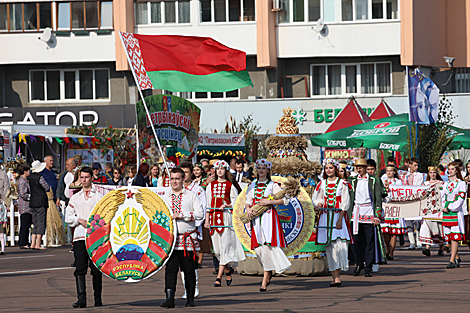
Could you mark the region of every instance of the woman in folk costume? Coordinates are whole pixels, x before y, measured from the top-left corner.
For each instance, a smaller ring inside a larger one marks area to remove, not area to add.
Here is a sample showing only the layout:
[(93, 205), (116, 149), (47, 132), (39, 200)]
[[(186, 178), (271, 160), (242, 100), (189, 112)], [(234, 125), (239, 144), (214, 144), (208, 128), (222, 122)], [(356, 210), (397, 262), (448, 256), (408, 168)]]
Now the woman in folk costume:
[[(404, 218), (385, 218), (385, 222), (381, 224), (382, 233), (384, 238), (386, 250), (386, 254), (387, 260), (394, 260), (394, 252), (396, 245), (397, 235), (407, 234), (407, 227)], [(402, 181), (399, 179), (398, 174), (397, 168), (393, 165), (386, 165), (386, 178), (384, 182), (384, 185), (388, 193), (391, 185), (402, 185)], [(385, 198), (385, 202), (389, 202), (389, 197)]]
[(205, 227), (210, 229), (213, 248), (215, 254), (219, 261), (219, 271), (213, 287), (221, 287), (221, 280), (224, 270), (227, 277), (226, 283), (229, 287), (232, 282), (231, 273), (229, 263), (236, 263), (246, 259), (242, 246), (236, 235), (232, 225), (232, 208), (241, 190), (239, 186), (229, 171), (230, 167), (228, 163), (222, 160), (214, 163), (217, 179), (211, 182), (206, 189), (206, 197), (208, 205), (208, 209), (206, 213)]
[(262, 292), (266, 291), (271, 279), (272, 272), (281, 273), (290, 267), (291, 265), (282, 248), (287, 247), (283, 230), (276, 210), (274, 205), (286, 205), (290, 202), (287, 198), (276, 200), (271, 199), (269, 197), (282, 190), (279, 185), (271, 181), (270, 172), (272, 164), (265, 159), (261, 159), (256, 162), (257, 179), (249, 185), (246, 194), (246, 203), (245, 205), (247, 216), (251, 217), (253, 212), (252, 207), (257, 204), (264, 206), (271, 206), (268, 210), (252, 220), (251, 225), (251, 249), (255, 251), (258, 261), (265, 272), (263, 278), (260, 288)]
[(448, 166), (449, 181), (444, 183), (443, 188), (441, 192), (443, 209), (443, 223), (445, 237), (446, 241), (451, 242), (451, 257), (447, 268), (451, 268), (460, 267), (461, 260), (458, 255), (458, 251), (459, 241), (465, 241), (464, 213), (465, 215), (467, 210), (466, 199), (466, 185), (462, 178), (459, 166), (456, 162), (451, 162)]
[[(334, 159), (327, 159), (322, 162), (324, 167), (323, 174), (323, 179), (317, 186), (313, 195), (312, 200), (316, 211), (320, 211), (320, 214), (317, 233), (316, 244), (325, 245), (329, 270), (332, 275), (332, 281), (329, 287), (341, 287), (340, 270), (346, 271), (349, 269), (348, 254), (348, 245), (351, 241), (352, 235), (348, 218), (347, 212), (350, 206), (349, 183), (342, 179), (338, 171), (339, 165)], [(324, 208), (336, 210), (321, 210)]]
[[(431, 255), (430, 250), (431, 245), (439, 245), (439, 249), (438, 253), (439, 257), (444, 255), (444, 242), (445, 244), (443, 225), (442, 227), (442, 222), (434, 221), (427, 218), (436, 218), (442, 220), (443, 216), (443, 211), (435, 214), (429, 215), (424, 218), (423, 219), (419, 235), (419, 241), (423, 244), (425, 244), (425, 250), (422, 251), (423, 254), (429, 257)], [(441, 177), (438, 172), (438, 167), (429, 166), (428, 169), (428, 174), (425, 181), (424, 185), (431, 185), (436, 184), (442, 192), (443, 181)], [(445, 247), (448, 253), (450, 252), (449, 248)]]
[[(162, 167), (163, 171), (162, 175), (158, 178), (157, 185), (157, 187), (170, 187), (170, 179), (168, 176), (168, 174), (165, 166), (163, 163)], [(175, 163), (168, 161), (166, 163), (168, 167), (168, 170), (175, 168)]]

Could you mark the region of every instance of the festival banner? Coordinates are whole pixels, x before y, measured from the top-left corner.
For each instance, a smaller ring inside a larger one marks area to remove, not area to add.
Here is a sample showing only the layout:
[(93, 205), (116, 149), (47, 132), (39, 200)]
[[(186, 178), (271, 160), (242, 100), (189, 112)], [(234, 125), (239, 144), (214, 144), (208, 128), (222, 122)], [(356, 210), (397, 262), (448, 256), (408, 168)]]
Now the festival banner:
[(441, 197), (438, 185), (407, 186), (405, 185), (391, 185), (388, 198), (389, 198), (390, 202), (382, 204), (385, 215), (385, 218), (411, 218), (424, 216), (438, 213), (442, 211)]
[(437, 122), (439, 107), (439, 90), (432, 80), (425, 75), (417, 68), (413, 69), (407, 67), (408, 73), (408, 90), (410, 113), (410, 121), (416, 122), (420, 124), (429, 124)]
[(97, 192), (103, 196), (93, 209), (88, 218), (86, 237), (86, 243), (87, 251), (92, 261), (100, 271), (111, 278), (126, 282), (136, 282), (146, 279), (160, 270), (169, 258), (175, 245), (176, 231), (175, 221), (171, 218), (173, 213), (168, 205), (160, 196), (170, 192), (170, 188), (151, 188), (108, 186), (101, 186), (95, 185)]
[(162, 146), (167, 145), (175, 146), (190, 152), (190, 159), (197, 153), (200, 116), (201, 109), (186, 99), (170, 95), (154, 95), (144, 98), (150, 114), (150, 119), (146, 114), (145, 108), (142, 100), (136, 103), (137, 120), (138, 126), (139, 149), (142, 157), (147, 157), (154, 158), (159, 154), (154, 135), (150, 124), (154, 125), (158, 138)]

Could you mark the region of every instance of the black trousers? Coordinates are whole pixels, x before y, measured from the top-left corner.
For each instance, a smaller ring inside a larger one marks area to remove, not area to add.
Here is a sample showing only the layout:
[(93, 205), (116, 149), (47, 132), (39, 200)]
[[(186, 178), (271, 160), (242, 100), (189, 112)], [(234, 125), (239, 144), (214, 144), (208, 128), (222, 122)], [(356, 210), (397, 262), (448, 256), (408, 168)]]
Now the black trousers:
[(24, 213), (20, 215), (20, 224), (21, 222), (19, 233), (19, 240), (18, 244), (20, 247), (23, 246), (29, 246), (31, 245), (29, 241), (29, 231), (31, 227), (32, 223), (32, 214), (28, 213)]
[(166, 264), (165, 271), (165, 290), (172, 289), (176, 290), (177, 279), (177, 275), (180, 268), (184, 272), (185, 276), (185, 283), (186, 291), (187, 295), (194, 295), (195, 291), (196, 280), (195, 271), (198, 267), (197, 261), (194, 261), (194, 253), (188, 250), (185, 258), (183, 250), (174, 250), (170, 258)]
[[(354, 241), (353, 249), (354, 253), (354, 257), (356, 265), (364, 268), (366, 272), (372, 272), (372, 265), (374, 261), (375, 243), (375, 239), (374, 228), (373, 224), (360, 223), (358, 224), (359, 228), (357, 235), (353, 235)], [(365, 267), (363, 266), (365, 262)]]
[(74, 246), (75, 268), (74, 275), (75, 277), (83, 275), (83, 276), (87, 274), (88, 267), (90, 267), (90, 271), (92, 276), (101, 276), (102, 274), (96, 267), (88, 255), (85, 243), (85, 240), (74, 241)]

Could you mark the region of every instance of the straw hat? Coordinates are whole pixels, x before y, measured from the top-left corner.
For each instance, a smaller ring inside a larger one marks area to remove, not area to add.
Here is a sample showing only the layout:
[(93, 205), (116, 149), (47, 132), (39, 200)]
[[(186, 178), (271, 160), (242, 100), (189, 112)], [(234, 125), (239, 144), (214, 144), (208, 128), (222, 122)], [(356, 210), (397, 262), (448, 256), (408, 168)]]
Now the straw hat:
[(39, 173), (43, 171), (46, 166), (46, 164), (41, 162), (37, 160), (31, 164), (31, 168), (32, 172), (37, 173)]
[(367, 168), (368, 163), (367, 165), (367, 160), (363, 158), (359, 158), (357, 159), (356, 159), (354, 164), (352, 165), (357, 166), (366, 166)]
[(394, 165), (390, 165), (390, 164), (386, 166), (386, 168), (390, 168), (396, 170), (394, 171), (398, 171), (397, 167)]

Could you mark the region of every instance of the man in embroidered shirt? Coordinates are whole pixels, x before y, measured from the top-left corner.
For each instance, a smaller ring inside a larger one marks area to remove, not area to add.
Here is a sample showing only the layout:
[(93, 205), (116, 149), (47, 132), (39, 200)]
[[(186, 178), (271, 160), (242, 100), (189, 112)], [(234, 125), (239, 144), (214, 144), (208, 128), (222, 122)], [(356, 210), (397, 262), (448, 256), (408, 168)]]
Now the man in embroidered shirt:
[(200, 221), (204, 216), (203, 208), (197, 195), (183, 187), (183, 183), (185, 176), (184, 171), (178, 167), (170, 170), (170, 182), (171, 188), (162, 197), (169, 205), (173, 212), (173, 219), (176, 220), (177, 236), (175, 246), (172, 254), (166, 265), (165, 272), (165, 283), (166, 301), (159, 306), (163, 307), (172, 308), (175, 306), (174, 297), (176, 289), (177, 275), (180, 268), (185, 274), (185, 286), (187, 297), (186, 307), (194, 306), (195, 283), (196, 285), (195, 271), (197, 268), (197, 252), (199, 249), (199, 244), (197, 236), (196, 221)]
[(87, 222), (88, 217), (93, 208), (99, 201), (103, 195), (97, 192), (92, 182), (92, 178), (93, 174), (92, 169), (88, 167), (81, 168), (80, 179), (83, 189), (72, 196), (66, 209), (66, 213), (65, 222), (72, 227), (75, 227), (73, 240), (74, 244), (75, 269), (74, 274), (76, 278), (76, 282), (78, 301), (72, 305), (75, 308), (82, 308), (86, 307), (86, 281), (85, 276), (87, 273), (87, 268), (90, 267), (92, 278), (93, 276), (94, 302), (94, 306), (102, 306), (101, 296), (102, 288), (102, 274), (92, 262), (88, 255), (85, 243)]
[(376, 226), (379, 225), (382, 217), (382, 188), (379, 179), (370, 176), (367, 172), (367, 161), (364, 159), (356, 159), (354, 166), (357, 168), (358, 175), (349, 179), (353, 189), (350, 193), (351, 204), (349, 214), (352, 214), (353, 232), (354, 244), (352, 247), (354, 254), (354, 258), (357, 266), (354, 272), (355, 277), (359, 275), (361, 271), (364, 267), (366, 277), (371, 277), (372, 265), (374, 263), (375, 237)]
[[(201, 187), (196, 182), (192, 180), (193, 172), (193, 165), (189, 162), (182, 162), (180, 168), (184, 171), (185, 175), (183, 184), (186, 189), (192, 192), (197, 194), (201, 203), (203, 207), (204, 216), (202, 220), (196, 220), (196, 225), (198, 233), (199, 231), (198, 238), (200, 241), (200, 250), (198, 254), (198, 268), (202, 263), (202, 259), (204, 254), (205, 253), (201, 251), (205, 248), (206, 249), (206, 253), (210, 253), (210, 233), (205, 234), (207, 237), (205, 241), (203, 241), (203, 226), (205, 218), (207, 203), (206, 198), (206, 194), (205, 190)], [(196, 276), (195, 297), (199, 296), (198, 279), (198, 269), (196, 269), (195, 274)], [(183, 284), (185, 284), (184, 273), (182, 272), (182, 278)], [(209, 241), (207, 247), (203, 247), (203, 243), (207, 243), (205, 242)], [(183, 296), (184, 299), (187, 298), (186, 292)]]
[[(419, 233), (421, 225), (421, 219), (408, 220), (408, 218), (405, 222), (407, 227), (407, 232), (408, 238), (410, 242), (408, 249), (422, 248), (422, 244), (419, 240)], [(418, 172), (419, 160), (416, 158), (411, 158), (410, 162), (409, 173), (406, 177), (406, 185), (423, 185), (423, 174)], [(416, 230), (416, 236), (414, 235)]]

